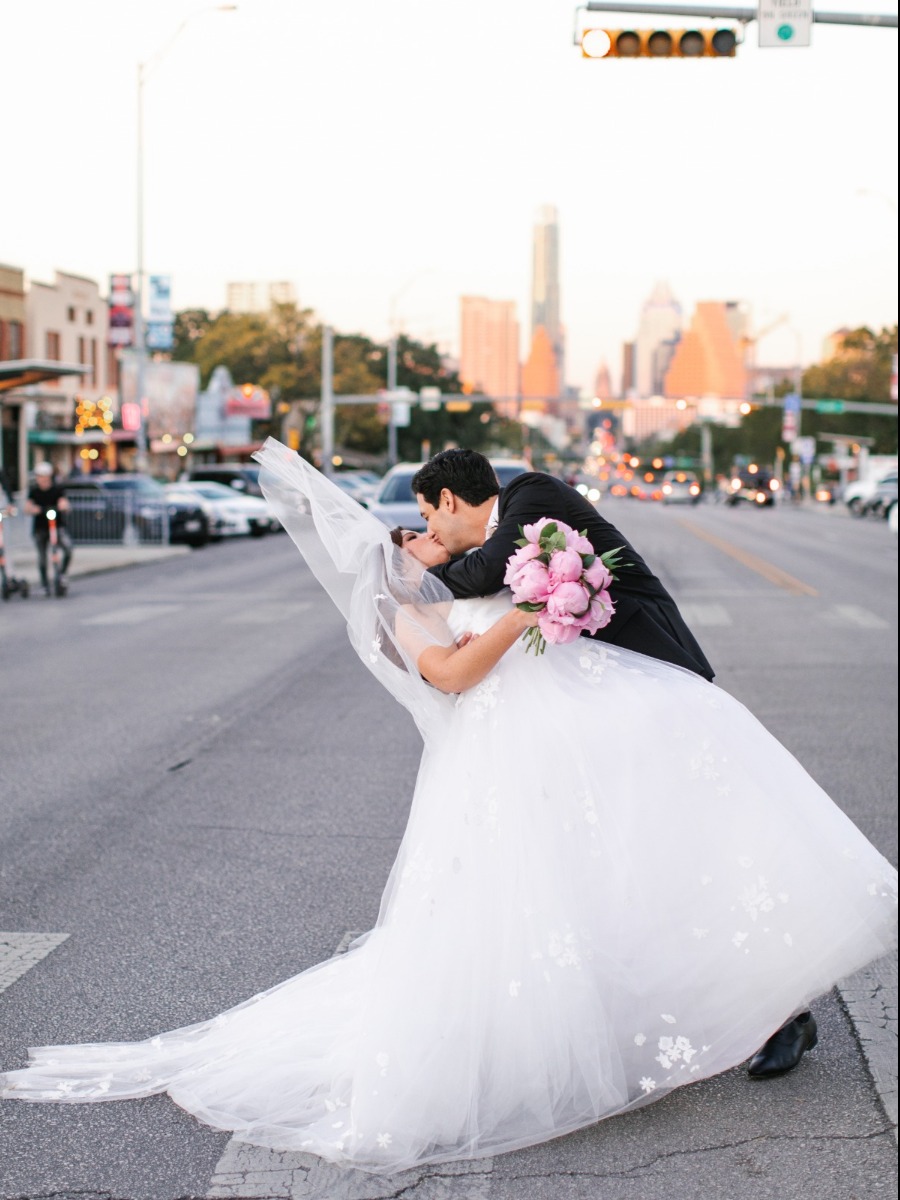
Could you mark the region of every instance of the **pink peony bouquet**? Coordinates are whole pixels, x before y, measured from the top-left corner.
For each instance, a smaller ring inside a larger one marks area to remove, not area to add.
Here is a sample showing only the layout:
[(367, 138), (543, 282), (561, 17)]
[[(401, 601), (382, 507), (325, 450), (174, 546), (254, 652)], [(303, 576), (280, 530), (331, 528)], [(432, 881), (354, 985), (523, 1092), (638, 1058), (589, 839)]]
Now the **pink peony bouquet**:
[(514, 603), (524, 611), (540, 613), (537, 625), (527, 630), (522, 638), (536, 654), (543, 653), (547, 643), (560, 644), (574, 641), (583, 632), (593, 634), (610, 622), (615, 610), (608, 588), (615, 578), (614, 572), (621, 547), (598, 556), (584, 532), (578, 533), (564, 522), (543, 518), (537, 522), (520, 528), (522, 538), (515, 543), (520, 547), (508, 560), (504, 581), (511, 589)]

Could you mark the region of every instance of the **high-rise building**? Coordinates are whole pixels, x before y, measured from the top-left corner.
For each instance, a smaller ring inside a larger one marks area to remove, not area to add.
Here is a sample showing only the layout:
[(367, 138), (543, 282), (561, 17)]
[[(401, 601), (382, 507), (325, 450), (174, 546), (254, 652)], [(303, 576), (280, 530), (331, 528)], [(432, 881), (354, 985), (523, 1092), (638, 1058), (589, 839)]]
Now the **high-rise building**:
[(698, 303), (689, 329), (678, 343), (665, 377), (663, 394), (669, 399), (712, 398), (723, 401), (741, 402), (745, 399), (746, 379), (742, 344), (736, 332), (739, 327), (736, 316), (739, 306), (729, 302), (710, 302)]
[(533, 333), (530, 353), (522, 368), (521, 381), (522, 408), (527, 411), (547, 413), (556, 416), (556, 405), (552, 403), (559, 397), (561, 389), (558, 364), (555, 352), (548, 333), (542, 326), (538, 326)]
[(562, 391), (564, 384), (564, 335), (561, 319), (560, 290), (560, 261), (558, 212), (554, 206), (545, 205), (538, 210), (533, 236), (532, 272), (531, 335), (533, 349), (538, 330), (543, 330), (549, 342), (556, 360), (556, 372), (558, 392)]
[(226, 284), (226, 309), (234, 313), (267, 313), (275, 303), (296, 303), (297, 298), (295, 286), (288, 281), (272, 282), (252, 281), (254, 282), (230, 282)]
[(474, 296), (463, 296), (460, 301), (460, 377), (462, 382), (476, 392), (513, 401), (519, 391), (519, 329), (514, 302)]
[(680, 304), (676, 301), (667, 283), (662, 282), (657, 284), (642, 310), (635, 346), (635, 379), (634, 386), (637, 396), (643, 398), (662, 394), (663, 377), (659, 372), (661, 361), (658, 351), (663, 344), (675, 340), (682, 329), (682, 312)]
[(622, 378), (621, 395), (628, 398), (636, 393), (635, 355), (636, 349), (635, 342), (625, 342), (622, 346)]

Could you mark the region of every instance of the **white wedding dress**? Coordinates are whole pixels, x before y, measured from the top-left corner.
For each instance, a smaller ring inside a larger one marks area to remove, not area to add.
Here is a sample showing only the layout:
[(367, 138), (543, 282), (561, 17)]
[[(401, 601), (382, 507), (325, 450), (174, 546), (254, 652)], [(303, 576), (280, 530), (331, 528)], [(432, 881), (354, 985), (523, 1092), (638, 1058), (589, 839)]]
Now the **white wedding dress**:
[[(361, 658), (415, 711), (425, 734), (425, 748), (408, 823), (374, 929), (341, 954), (209, 1021), (142, 1042), (33, 1049), (29, 1067), (0, 1076), (0, 1095), (32, 1101), (77, 1102), (122, 1099), (164, 1091), (200, 1120), (250, 1143), (316, 1155), (372, 1171), (394, 1172), (416, 1164), (488, 1155), (547, 1140), (742, 1063), (781, 1025), (842, 978), (890, 949), (895, 939), (896, 873), (784, 748), (733, 697), (689, 672), (587, 639), (533, 656), (518, 642), (479, 686), (458, 697), (442, 697), (400, 663), (384, 608), (403, 568), (375, 522), (271, 441), (261, 457), (271, 472), (267, 494), (300, 545), (315, 558), (294, 520), (301, 491), (310, 502), (319, 545), (358, 526), (381, 576), (361, 568), (360, 545), (329, 578), (325, 560), (312, 564), (346, 613)], [(505, 595), (438, 606), (450, 635), (487, 629), (511, 604)], [(441, 638), (430, 616), (422, 618), (423, 638)], [(341, 593), (340, 571), (353, 578)]]

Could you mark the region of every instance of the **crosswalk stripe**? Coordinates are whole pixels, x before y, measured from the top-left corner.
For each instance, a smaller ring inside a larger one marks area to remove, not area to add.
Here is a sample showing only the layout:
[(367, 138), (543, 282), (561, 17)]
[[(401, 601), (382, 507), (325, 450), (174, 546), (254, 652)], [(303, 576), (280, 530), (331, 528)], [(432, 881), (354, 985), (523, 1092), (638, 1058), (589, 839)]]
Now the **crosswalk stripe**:
[(254, 604), (246, 607), (224, 618), (223, 624), (259, 624), (292, 619), (314, 607), (311, 602), (286, 602), (267, 602)]
[(730, 626), (734, 623), (728, 611), (722, 604), (712, 603), (704, 603), (688, 602), (679, 604), (679, 610), (689, 626), (698, 627)]
[(69, 937), (67, 933), (0, 932), (0, 992), (4, 991)]
[[(434, 1169), (434, 1177), (427, 1166), (388, 1176), (380, 1176), (330, 1163), (313, 1155), (297, 1152), (282, 1152), (249, 1145), (232, 1138), (227, 1145), (208, 1187), (205, 1200), (266, 1200), (277, 1197), (287, 1200), (386, 1200), (408, 1194), (419, 1200), (488, 1200), (494, 1159), (488, 1158), (464, 1162), (444, 1163)], [(362, 934), (358, 931), (346, 931), (334, 952), (341, 955)]]
[(92, 626), (122, 625), (137, 624), (149, 620), (169, 615), (180, 610), (183, 606), (179, 604), (144, 604), (103, 612), (81, 620), (81, 625)]
[(835, 624), (845, 624), (854, 625), (860, 628), (883, 630), (889, 628), (889, 623), (870, 611), (860, 606), (845, 604), (843, 605), (835, 605), (826, 615), (826, 619)]

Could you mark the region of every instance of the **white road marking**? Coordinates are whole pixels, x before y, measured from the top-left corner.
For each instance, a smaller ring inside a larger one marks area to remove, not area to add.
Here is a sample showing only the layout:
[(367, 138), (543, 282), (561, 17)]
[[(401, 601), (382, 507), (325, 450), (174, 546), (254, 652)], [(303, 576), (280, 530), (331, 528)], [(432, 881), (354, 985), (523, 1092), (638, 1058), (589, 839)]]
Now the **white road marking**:
[(57, 933), (0, 932), (0, 992), (5, 990), (68, 938), (69, 934)]
[(851, 625), (861, 628), (883, 630), (890, 627), (888, 622), (863, 607), (847, 604), (833, 606), (825, 615), (825, 619), (832, 624)]
[(223, 619), (223, 624), (264, 624), (296, 618), (313, 607), (311, 602), (273, 602), (254, 603)]
[(81, 625), (92, 626), (123, 625), (136, 624), (161, 617), (170, 615), (180, 610), (183, 606), (179, 604), (166, 605), (162, 604), (144, 604), (103, 612), (81, 620)]
[[(329, 1163), (313, 1155), (296, 1152), (281, 1152), (249, 1145), (232, 1139), (227, 1145), (208, 1187), (207, 1200), (267, 1200), (277, 1197), (287, 1200), (383, 1200), (403, 1194), (413, 1200), (489, 1200), (490, 1180), (494, 1159), (487, 1158), (466, 1162), (445, 1163), (432, 1168), (423, 1167), (388, 1176), (378, 1176)], [(361, 931), (346, 931), (335, 951), (344, 954)]]
[(733, 625), (733, 621), (727, 609), (722, 604), (710, 603), (685, 602), (678, 605), (681, 614), (689, 626), (704, 627), (720, 627)]

